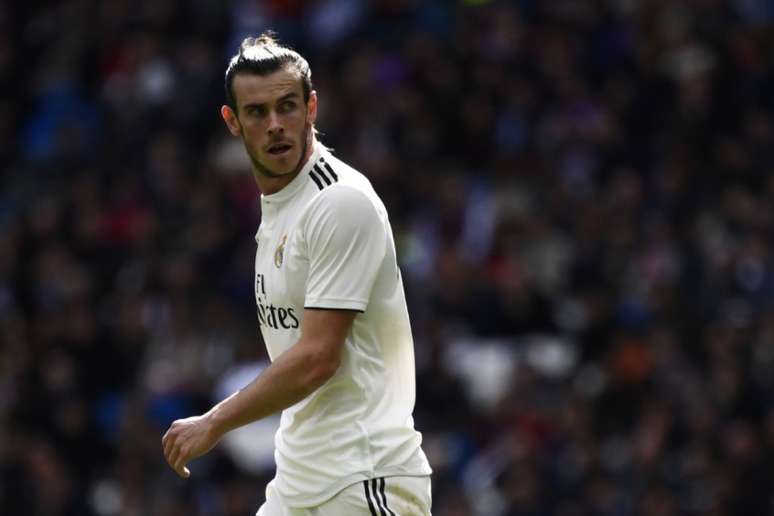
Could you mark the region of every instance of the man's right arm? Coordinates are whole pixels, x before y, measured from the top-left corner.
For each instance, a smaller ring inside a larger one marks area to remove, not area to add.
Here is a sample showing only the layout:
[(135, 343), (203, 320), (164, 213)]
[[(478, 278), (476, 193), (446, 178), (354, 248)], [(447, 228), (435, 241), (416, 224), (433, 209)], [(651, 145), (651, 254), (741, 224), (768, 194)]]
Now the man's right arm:
[(345, 340), (348, 335), (357, 312), (348, 310), (329, 310), (307, 309), (304, 313), (301, 337), (297, 343), (281, 355), (250, 384), (216, 405), (203, 415), (175, 421), (162, 439), (165, 457), (172, 468), (184, 479), (191, 475), (186, 463), (208, 452), (229, 431), (278, 412), (295, 404), (304, 399), (321, 386), (336, 373), (340, 363)]

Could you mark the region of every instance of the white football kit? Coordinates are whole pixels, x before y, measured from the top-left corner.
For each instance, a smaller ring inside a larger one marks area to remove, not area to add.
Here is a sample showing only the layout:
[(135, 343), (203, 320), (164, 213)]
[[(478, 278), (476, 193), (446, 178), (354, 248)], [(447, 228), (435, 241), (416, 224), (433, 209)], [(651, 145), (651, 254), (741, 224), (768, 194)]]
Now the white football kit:
[(279, 192), (261, 197), (262, 219), (256, 237), (255, 292), (260, 329), (272, 361), (299, 341), (305, 308), (358, 310), (344, 347), (341, 364), (335, 375), (307, 398), (283, 411), (275, 442), (276, 476), (269, 488), (289, 508), (315, 507), (352, 485), (388, 477), (418, 477), (431, 475), (431, 469), (421, 447), (421, 435), (414, 428), (412, 413), (415, 401), (415, 365), (409, 318), (392, 233), (385, 208), (366, 177), (343, 163), (316, 141), (313, 154), (296, 177)]

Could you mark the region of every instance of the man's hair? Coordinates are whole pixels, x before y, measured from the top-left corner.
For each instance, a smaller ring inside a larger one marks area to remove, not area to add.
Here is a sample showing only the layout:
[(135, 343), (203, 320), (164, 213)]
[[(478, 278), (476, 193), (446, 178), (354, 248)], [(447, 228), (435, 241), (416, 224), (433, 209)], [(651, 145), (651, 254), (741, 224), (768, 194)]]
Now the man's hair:
[(235, 95), (233, 89), (233, 82), (236, 74), (253, 74), (263, 76), (268, 75), (287, 67), (298, 73), (302, 84), (304, 103), (308, 102), (312, 90), (311, 71), (308, 62), (297, 52), (285, 46), (279, 44), (271, 32), (265, 32), (256, 38), (250, 37), (244, 39), (240, 46), (238, 53), (231, 58), (225, 74), (225, 88), (226, 102), (236, 113), (237, 109)]

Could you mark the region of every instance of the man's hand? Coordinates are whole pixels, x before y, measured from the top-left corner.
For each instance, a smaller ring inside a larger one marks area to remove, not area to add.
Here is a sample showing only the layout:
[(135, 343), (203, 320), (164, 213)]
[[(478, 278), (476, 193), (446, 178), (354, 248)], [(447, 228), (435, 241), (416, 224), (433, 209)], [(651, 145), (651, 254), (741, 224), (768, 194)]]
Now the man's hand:
[(168, 463), (180, 477), (187, 478), (191, 475), (186, 465), (190, 461), (204, 454), (213, 448), (221, 438), (214, 430), (213, 426), (207, 414), (200, 416), (196, 416), (174, 421), (162, 439), (162, 443), (165, 457)]

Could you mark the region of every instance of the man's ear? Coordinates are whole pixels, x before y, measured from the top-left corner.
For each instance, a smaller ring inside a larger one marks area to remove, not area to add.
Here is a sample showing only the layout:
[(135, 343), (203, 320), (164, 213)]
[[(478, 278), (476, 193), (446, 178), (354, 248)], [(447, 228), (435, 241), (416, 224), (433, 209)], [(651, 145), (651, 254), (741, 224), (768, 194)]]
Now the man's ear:
[(310, 92), (309, 100), (307, 104), (307, 121), (312, 125), (315, 123), (317, 115), (317, 106), (318, 108), (317, 99), (317, 95), (315, 89)]
[(236, 114), (230, 106), (224, 104), (221, 108), (221, 114), (224, 121), (231, 134), (234, 136), (241, 136), (242, 132), (241, 124), (238, 119)]

